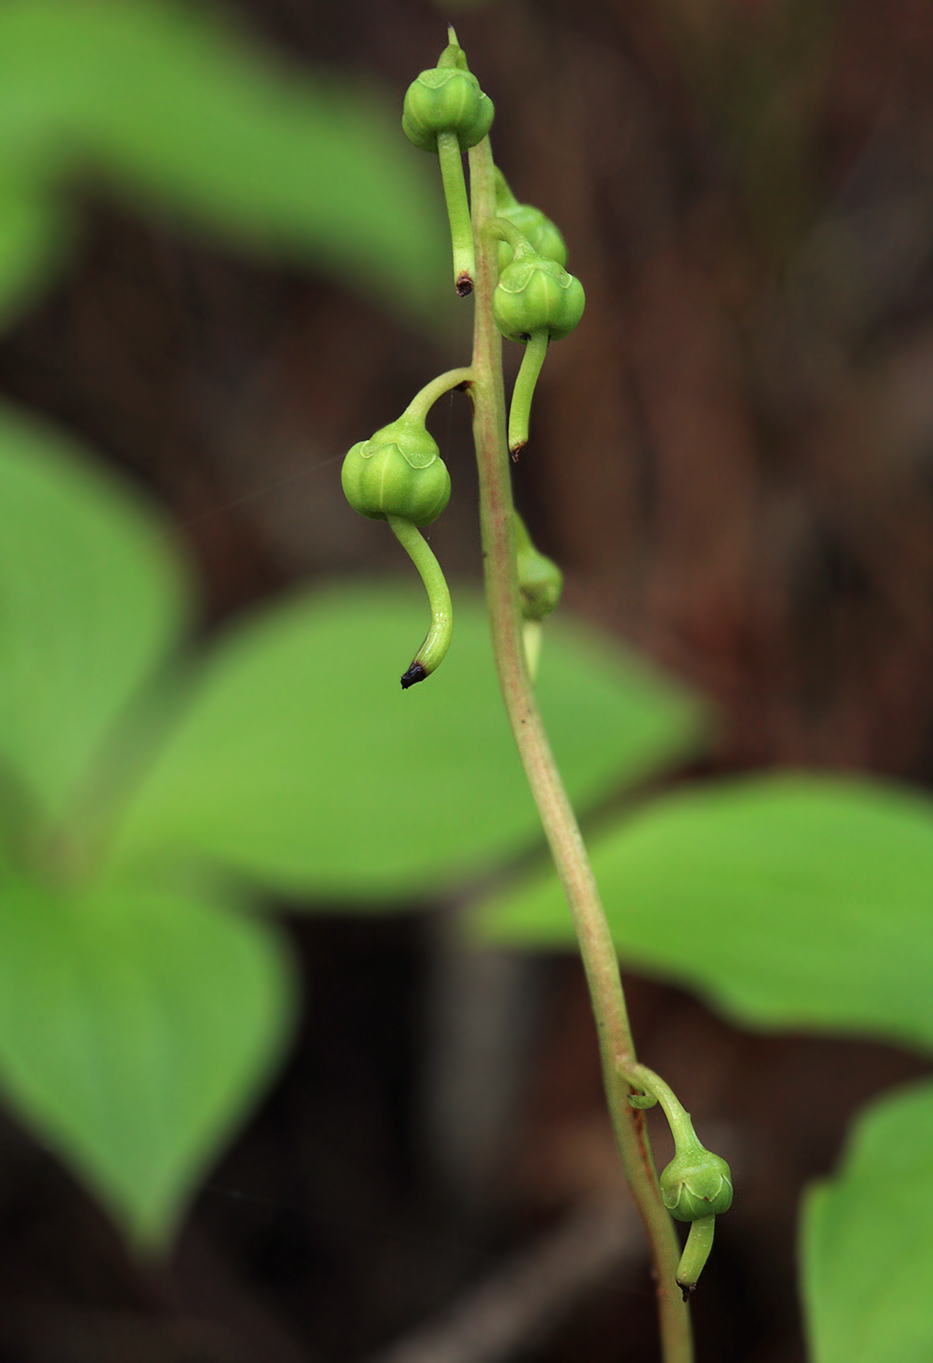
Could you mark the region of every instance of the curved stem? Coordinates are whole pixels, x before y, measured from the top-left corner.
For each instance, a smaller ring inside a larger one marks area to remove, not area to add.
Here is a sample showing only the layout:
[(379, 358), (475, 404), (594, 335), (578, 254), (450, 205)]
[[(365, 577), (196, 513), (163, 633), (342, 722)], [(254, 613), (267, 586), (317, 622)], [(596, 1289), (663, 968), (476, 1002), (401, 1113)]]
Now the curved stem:
[(615, 1137), (632, 1193), (646, 1226), (655, 1265), (664, 1363), (690, 1363), (693, 1357), (689, 1313), (674, 1289), (680, 1250), (671, 1219), (663, 1204), (642, 1114), (629, 1106), (619, 1064), (636, 1062), (615, 950), (577, 822), (555, 765), (525, 665), (515, 559), (515, 532), (506, 431), (501, 339), (492, 315), (492, 297), (497, 279), (497, 238), (483, 227), (496, 214), (494, 169), (488, 137), (470, 151), (470, 160), (476, 252), (476, 303), (471, 391), (474, 403), (474, 434), (479, 468), (481, 525), (486, 568), (486, 589), (497, 669), (512, 730), (571, 911), (596, 1018), (606, 1094)]
[(513, 390), (509, 413), (508, 432), (508, 447), (514, 460), (528, 442), (530, 410), (535, 387), (546, 355), (549, 341), (548, 333), (542, 330), (532, 333), (526, 344), (520, 368)]
[(453, 616), (450, 593), (438, 561), (418, 528), (411, 521), (389, 514), (386, 518), (390, 527), (411, 558), (425, 585), (432, 616), (429, 631), (409, 667), (400, 680), (404, 690), (423, 680), (437, 668), (447, 653), (452, 635)]
[(460, 144), (457, 135), (451, 132), (442, 132), (437, 135), (437, 148), (450, 227), (453, 255), (453, 266), (455, 287), (459, 296), (464, 297), (472, 292), (474, 272), (474, 246)]
[(485, 231), (498, 240), (506, 242), (512, 249), (517, 259), (519, 252), (526, 254), (530, 253), (535, 254), (534, 249), (528, 238), (514, 222), (502, 217), (496, 217), (485, 223)]
[(444, 395), (468, 383), (472, 377), (472, 368), (462, 367), (445, 372), (423, 387), (410, 402), (402, 415), (402, 419), (411, 418), (423, 424), (431, 407)]
[(671, 1130), (678, 1154), (692, 1147), (703, 1148), (696, 1135), (690, 1115), (684, 1108), (668, 1084), (644, 1064), (623, 1064), (618, 1067), (623, 1079), (634, 1087), (645, 1089), (661, 1105)]

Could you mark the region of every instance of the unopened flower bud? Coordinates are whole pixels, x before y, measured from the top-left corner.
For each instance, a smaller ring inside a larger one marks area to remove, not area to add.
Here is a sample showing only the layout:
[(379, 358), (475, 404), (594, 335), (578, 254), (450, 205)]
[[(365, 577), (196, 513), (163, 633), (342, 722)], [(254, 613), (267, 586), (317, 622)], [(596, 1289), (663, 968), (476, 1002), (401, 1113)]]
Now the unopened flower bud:
[(556, 262), (540, 256), (530, 248), (519, 247), (513, 262), (503, 270), (493, 296), (493, 310), (498, 329), (511, 340), (522, 341), (539, 332), (544, 332), (549, 339), (560, 339), (573, 330), (582, 318), (585, 304), (584, 290), (579, 281)]
[(731, 1205), (733, 1198), (731, 1171), (726, 1161), (698, 1144), (686, 1148), (675, 1156), (662, 1172), (659, 1180), (663, 1203), (674, 1218), (683, 1221), (691, 1221), (725, 1212)]
[(448, 504), (451, 488), (449, 473), (441, 458), (437, 444), (423, 424), (416, 420), (404, 417), (378, 431), (368, 440), (355, 444), (345, 457), (341, 477), (344, 493), (350, 505), (359, 513), (372, 519), (386, 519), (390, 516), (400, 517), (419, 527), (428, 525), (439, 517)]
[(489, 132), (494, 116), (494, 104), (482, 91), (475, 76), (454, 66), (438, 66), (422, 72), (410, 86), (404, 100), (402, 126), (410, 141), (423, 150), (436, 153), (438, 133), (455, 133), (462, 153), (477, 144)]

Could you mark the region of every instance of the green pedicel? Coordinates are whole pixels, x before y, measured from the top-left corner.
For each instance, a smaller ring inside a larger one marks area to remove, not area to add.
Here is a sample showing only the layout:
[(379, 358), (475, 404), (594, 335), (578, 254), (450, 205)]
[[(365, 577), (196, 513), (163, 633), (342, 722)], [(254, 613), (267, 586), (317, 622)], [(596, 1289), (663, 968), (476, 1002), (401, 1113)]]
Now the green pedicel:
[(441, 664), (451, 643), (453, 620), (451, 598), (443, 573), (434, 554), (416, 527), (402, 518), (389, 516), (389, 525), (411, 558), (424, 583), (431, 610), (431, 623), (427, 635), (409, 667), (400, 679), (403, 690), (427, 678)]
[(678, 1267), (676, 1281), (681, 1290), (684, 1302), (689, 1300), (696, 1286), (699, 1277), (712, 1249), (715, 1227), (715, 1214), (697, 1218), (691, 1222), (687, 1240)]

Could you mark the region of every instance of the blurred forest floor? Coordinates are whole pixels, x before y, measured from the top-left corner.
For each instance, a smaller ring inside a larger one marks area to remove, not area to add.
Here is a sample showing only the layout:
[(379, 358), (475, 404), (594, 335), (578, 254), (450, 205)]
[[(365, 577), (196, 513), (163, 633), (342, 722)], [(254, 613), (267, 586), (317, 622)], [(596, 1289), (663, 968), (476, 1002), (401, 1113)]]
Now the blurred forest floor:
[[(933, 11), (921, 0), (541, 0), (507, 0), (445, 12), (416, 0), (242, 0), (229, 6), (256, 36), (296, 62), (365, 72), (399, 93), (438, 53), (450, 18), (496, 108), (495, 153), (519, 198), (539, 205), (561, 225), (589, 301), (584, 325), (552, 355), (536, 402), (530, 444), (515, 470), (516, 497), (539, 543), (566, 571), (565, 605), (634, 643), (714, 702), (720, 718), (710, 757), (687, 777), (779, 764), (866, 770), (929, 785), (933, 764)], [(517, 966), (508, 983), (465, 967), (456, 989), (441, 933), (425, 918), (346, 922), (321, 916), (295, 926), (311, 990), (302, 1043), (274, 1096), (204, 1192), (171, 1272), (146, 1274), (128, 1263), (109, 1229), (47, 1157), (9, 1126), (0, 1133), (0, 1359), (5, 1363), (282, 1363), (368, 1359), (442, 1308), (592, 1196), (619, 1194), (587, 1002), (573, 961)], [(292, 582), (404, 569), (396, 544), (344, 508), (337, 471), (344, 450), (393, 416), (437, 369), (464, 361), (467, 335), (446, 349), (322, 281), (240, 260), (94, 202), (79, 262), (53, 296), (0, 344), (0, 389), (69, 425), (166, 505), (201, 569), (209, 626)], [(832, 1166), (847, 1117), (861, 1101), (918, 1064), (882, 1046), (738, 1034), (681, 993), (634, 981), (631, 1010), (640, 1047), (678, 1089), (687, 1070), (696, 1122), (727, 1128), (755, 1175), (724, 1227), (695, 1306), (701, 1360), (790, 1363), (803, 1357), (791, 1255), (796, 1199), (804, 1182)], [(470, 1092), (492, 1094), (484, 1137), (452, 1157), (431, 1087), (452, 997), (463, 1004), (466, 1034), (489, 999), (527, 1002), (525, 1031), (501, 1066), (520, 1082), (504, 1100), (491, 1073)], [(627, 1276), (607, 1270), (545, 1336), (510, 1350), (540, 1360), (654, 1358), (652, 1292), (637, 1249)], [(432, 541), (453, 576), (479, 578), (480, 560), (467, 405), (452, 401), (440, 439), (456, 493)]]

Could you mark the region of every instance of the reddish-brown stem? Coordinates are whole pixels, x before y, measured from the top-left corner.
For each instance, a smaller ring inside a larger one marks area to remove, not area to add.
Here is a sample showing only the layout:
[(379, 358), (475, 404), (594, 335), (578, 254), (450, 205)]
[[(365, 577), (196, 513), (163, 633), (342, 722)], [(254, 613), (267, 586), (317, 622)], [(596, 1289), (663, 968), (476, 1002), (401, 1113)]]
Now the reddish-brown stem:
[(648, 1234), (656, 1271), (663, 1363), (693, 1363), (689, 1312), (675, 1283), (680, 1250), (671, 1218), (663, 1205), (642, 1112), (632, 1109), (627, 1100), (629, 1088), (618, 1067), (636, 1062), (615, 951), (585, 846), (550, 749), (524, 659), (516, 570), (513, 510), (507, 441), (501, 339), (492, 316), (492, 295), (497, 279), (498, 238), (485, 227), (496, 214), (493, 160), (488, 138), (470, 151), (475, 270), (475, 326), (470, 389), (474, 405), (474, 434), (479, 470), (481, 524), (486, 576), (486, 590), (497, 669), (511, 727), (569, 905), (589, 987), (597, 1027), (608, 1106), (625, 1173)]

